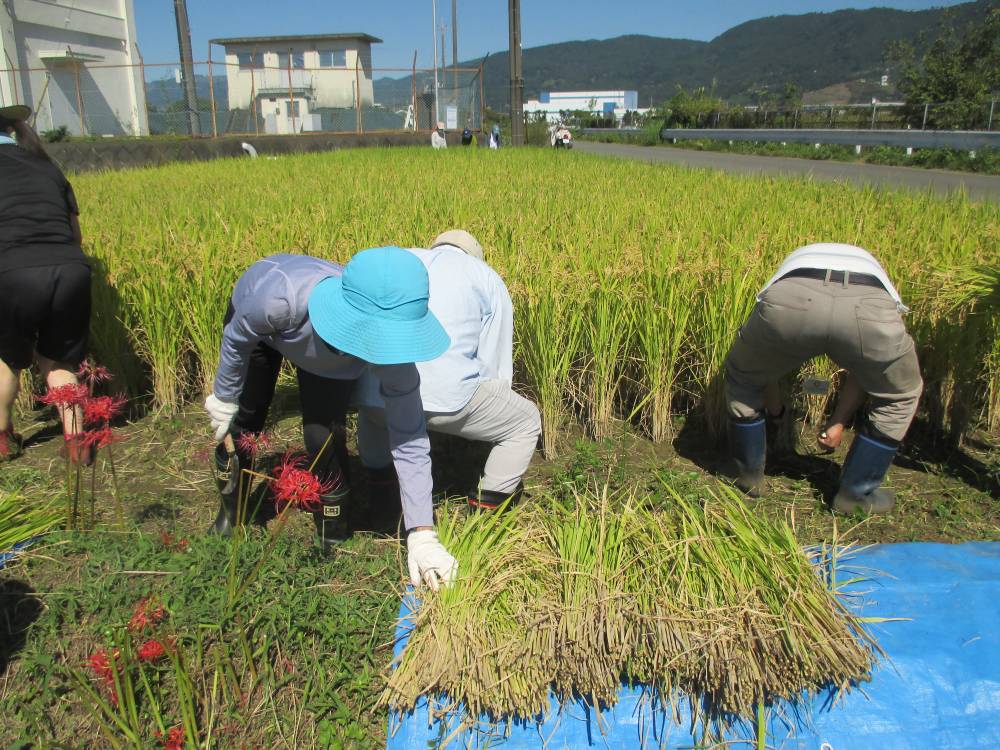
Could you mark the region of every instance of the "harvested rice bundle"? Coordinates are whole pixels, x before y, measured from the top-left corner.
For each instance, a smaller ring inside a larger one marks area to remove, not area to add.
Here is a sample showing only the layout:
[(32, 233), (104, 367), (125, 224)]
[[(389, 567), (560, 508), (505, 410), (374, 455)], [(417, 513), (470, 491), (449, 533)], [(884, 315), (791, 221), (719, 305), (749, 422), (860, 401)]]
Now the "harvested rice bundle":
[(853, 681), (866, 679), (880, 650), (825, 584), (787, 526), (774, 524), (751, 512), (729, 488), (699, 502), (681, 496), (664, 482), (659, 496), (601, 491), (574, 496), (569, 504), (546, 496), (504, 515), (474, 516), (463, 522), (459, 511), (447, 511), (441, 520), (440, 536), (461, 562), (456, 585), (425, 599), (409, 643), (391, 676), (381, 702), (408, 711), (420, 695), (435, 695), (464, 710), (467, 717), (533, 717), (548, 710), (550, 692), (562, 702), (582, 697), (598, 705), (614, 705), (622, 680), (649, 685), (661, 705), (670, 705), (679, 691), (689, 697), (694, 715), (717, 727), (737, 716), (752, 717), (757, 706), (778, 699), (793, 699), (829, 685), (848, 689)]

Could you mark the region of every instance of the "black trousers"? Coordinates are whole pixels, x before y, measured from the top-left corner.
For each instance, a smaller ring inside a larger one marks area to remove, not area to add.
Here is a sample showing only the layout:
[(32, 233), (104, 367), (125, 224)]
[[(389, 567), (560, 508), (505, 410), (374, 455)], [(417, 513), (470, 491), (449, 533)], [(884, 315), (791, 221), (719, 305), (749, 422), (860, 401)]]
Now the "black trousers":
[[(322, 455), (313, 470), (321, 480), (334, 480), (339, 476), (349, 482), (349, 464), (346, 443), (346, 413), (355, 381), (326, 378), (315, 375), (297, 367), (296, 371), (299, 388), (304, 444), (311, 463), (322, 450)], [(279, 352), (261, 342), (251, 354), (245, 384), (238, 401), (239, 409), (233, 423), (233, 433), (263, 431), (274, 394), (276, 384), (283, 358)], [(232, 314), (231, 309), (227, 316), (227, 323)]]

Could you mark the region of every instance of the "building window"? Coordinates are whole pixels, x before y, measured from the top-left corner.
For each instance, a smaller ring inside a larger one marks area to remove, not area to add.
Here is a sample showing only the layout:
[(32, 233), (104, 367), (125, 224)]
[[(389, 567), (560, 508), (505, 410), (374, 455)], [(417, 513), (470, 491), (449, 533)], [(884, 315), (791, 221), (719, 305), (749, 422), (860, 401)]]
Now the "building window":
[(304, 62), (304, 53), (300, 52), (293, 52), (290, 57), (288, 53), (277, 53), (277, 67), (283, 69), (287, 69), (290, 61), (292, 69), (302, 69), (305, 67)]
[(300, 104), (299, 100), (293, 100), (290, 104), (289, 111), (290, 109), (290, 116), (296, 118), (300, 118)]
[(246, 52), (237, 54), (240, 69), (260, 68), (263, 67), (263, 53), (244, 53)]
[(347, 64), (346, 59), (346, 50), (328, 50), (319, 52), (320, 66), (326, 68), (346, 68)]

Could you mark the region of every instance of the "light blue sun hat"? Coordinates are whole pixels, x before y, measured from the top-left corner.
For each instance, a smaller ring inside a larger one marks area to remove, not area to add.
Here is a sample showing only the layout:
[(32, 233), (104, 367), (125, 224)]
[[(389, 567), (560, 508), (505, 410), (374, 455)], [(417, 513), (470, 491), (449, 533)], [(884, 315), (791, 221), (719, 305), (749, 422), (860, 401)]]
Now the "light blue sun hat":
[(438, 320), (428, 309), (429, 287), (428, 274), (422, 262), (411, 253), (398, 247), (389, 246), (364, 250), (353, 256), (340, 277), (328, 277), (315, 286), (308, 299), (309, 318), (316, 333), (330, 346), (374, 364), (396, 364), (427, 361), (437, 358), (450, 347), (450, 338)]

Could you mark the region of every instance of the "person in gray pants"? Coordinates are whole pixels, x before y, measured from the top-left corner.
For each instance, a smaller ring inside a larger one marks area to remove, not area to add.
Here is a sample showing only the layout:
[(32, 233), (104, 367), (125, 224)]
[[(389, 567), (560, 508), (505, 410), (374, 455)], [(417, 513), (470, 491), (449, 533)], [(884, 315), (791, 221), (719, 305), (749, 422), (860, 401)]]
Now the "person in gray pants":
[[(500, 276), (484, 262), (481, 244), (465, 230), (451, 230), (438, 236), (430, 249), (410, 249), (426, 268), (430, 282), (430, 309), (444, 327), (452, 341), (447, 351), (436, 359), (416, 364), (420, 375), (420, 391), (429, 432), (450, 434), (493, 444), (477, 489), (469, 493), (470, 506), (490, 510), (519, 495), (522, 477), (534, 453), (541, 430), (540, 416), (536, 405), (512, 389), (513, 308), (510, 296)], [(355, 389), (355, 401), (358, 406), (358, 449), (368, 475), (369, 487), (377, 486), (384, 493), (391, 484), (390, 444), (376, 382), (363, 375)]]
[(906, 331), (901, 314), (908, 311), (880, 263), (864, 249), (846, 244), (825, 243), (805, 246), (792, 253), (758, 295), (755, 308), (741, 329), (724, 365), (731, 462), (729, 470), (738, 488), (751, 496), (759, 495), (763, 483), (766, 448), (765, 389), (815, 356), (826, 355), (849, 372), (853, 392), (869, 394), (866, 419), (847, 456), (832, 507), (847, 514), (858, 508), (871, 513), (887, 513), (894, 505), (893, 493), (879, 487), (913, 418), (923, 386), (913, 340)]

